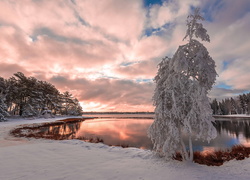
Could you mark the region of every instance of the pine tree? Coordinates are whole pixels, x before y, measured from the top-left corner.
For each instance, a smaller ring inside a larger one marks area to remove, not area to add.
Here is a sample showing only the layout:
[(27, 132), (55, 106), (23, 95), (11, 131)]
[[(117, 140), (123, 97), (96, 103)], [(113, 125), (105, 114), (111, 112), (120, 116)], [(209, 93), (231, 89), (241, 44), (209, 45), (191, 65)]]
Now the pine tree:
[(225, 112), (228, 116), (228, 114), (231, 115), (232, 113), (232, 107), (231, 102), (229, 98), (226, 98), (224, 102), (225, 104)]
[(212, 108), (214, 116), (215, 115), (217, 115), (219, 110), (219, 106), (217, 101), (218, 100), (214, 99), (211, 104), (211, 108)]
[(77, 99), (72, 96), (68, 91), (62, 94), (55, 88), (55, 86), (45, 81), (40, 81), (33, 77), (26, 77), (22, 72), (16, 72), (14, 76), (6, 80), (0, 77), (0, 107), (1, 115), (0, 115), (2, 119), (9, 114), (14, 115), (19, 115), (23, 117), (39, 117), (43, 113), (45, 109), (50, 115), (54, 114), (75, 115), (81, 115), (82, 111), (81, 107)]
[(74, 104), (74, 102), (72, 94), (71, 94), (67, 91), (62, 94), (61, 95), (62, 109), (61, 114), (68, 115), (70, 115), (71, 111), (70, 110), (71, 108)]
[(246, 99), (244, 95), (243, 93), (243, 95), (239, 95), (239, 100), (241, 109), (241, 113), (244, 114), (245, 114), (247, 110), (246, 109)]
[[(177, 51), (172, 58), (165, 57), (159, 65), (158, 73), (155, 78), (156, 86), (155, 92), (153, 97), (155, 108), (156, 119), (150, 127), (148, 134), (154, 145), (154, 149), (159, 155), (164, 156), (168, 159), (172, 157), (177, 151), (181, 153), (184, 160), (193, 160), (193, 150), (192, 143), (193, 139), (197, 139), (209, 141), (216, 137), (216, 130), (212, 124), (214, 120), (210, 104), (207, 95), (215, 81), (217, 74), (215, 70), (215, 61), (210, 57), (206, 48), (198, 41), (193, 38), (199, 38), (204, 41), (210, 41), (209, 36), (203, 26), (199, 21), (204, 19), (200, 14), (199, 9), (195, 9), (194, 14), (188, 16), (187, 23), (188, 28), (184, 39), (188, 38), (188, 43), (179, 47)], [(187, 151), (184, 136), (189, 138), (188, 139), (189, 152)]]
[(75, 98), (72, 103), (70, 103), (68, 110), (68, 115), (78, 116), (82, 115), (82, 107), (80, 105), (79, 101)]
[(7, 106), (5, 102), (6, 101), (6, 97), (9, 87), (8, 89), (7, 84), (5, 80), (1, 77), (0, 78), (0, 122), (3, 121), (5, 121), (7, 116), (9, 116), (9, 113), (7, 111)]
[(231, 107), (232, 109), (231, 114), (238, 114), (238, 110), (239, 108), (235, 100), (231, 97), (230, 100)]
[(0, 94), (0, 121), (6, 121), (6, 117), (10, 115), (9, 114), (7, 111), (7, 106), (4, 101), (5, 99), (4, 95)]

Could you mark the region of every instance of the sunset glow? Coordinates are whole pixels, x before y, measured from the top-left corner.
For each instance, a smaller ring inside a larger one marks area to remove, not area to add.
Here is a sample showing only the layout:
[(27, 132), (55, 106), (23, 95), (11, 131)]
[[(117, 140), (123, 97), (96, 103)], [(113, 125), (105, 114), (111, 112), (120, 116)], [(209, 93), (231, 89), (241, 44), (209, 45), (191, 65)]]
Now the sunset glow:
[(153, 0), (105, 0), (101, 1), (95, 0), (70, 0), (38, 1), (31, 0), (13, 1), (1, 0), (0, 5), (0, 77), (8, 78), (17, 72), (22, 72), (27, 76), (32, 76), (38, 79), (47, 81), (55, 85), (61, 92), (70, 91), (80, 102), (84, 111), (155, 111), (152, 102), (152, 96), (155, 86), (153, 80), (157, 70), (157, 65), (163, 57), (173, 55), (177, 48), (187, 42), (182, 40), (186, 31), (185, 21), (187, 16), (191, 11), (193, 7), (199, 6), (206, 20), (204, 24), (211, 38), (211, 43), (204, 43), (210, 54), (216, 62), (218, 76), (216, 84), (210, 94), (211, 98), (220, 98), (229, 97), (243, 93), (248, 92), (250, 88), (250, 57), (249, 53), (250, 41), (249, 31), (250, 27), (250, 4), (249, 0), (236, 1), (232, 0), (183, 0), (162, 0), (157, 1)]

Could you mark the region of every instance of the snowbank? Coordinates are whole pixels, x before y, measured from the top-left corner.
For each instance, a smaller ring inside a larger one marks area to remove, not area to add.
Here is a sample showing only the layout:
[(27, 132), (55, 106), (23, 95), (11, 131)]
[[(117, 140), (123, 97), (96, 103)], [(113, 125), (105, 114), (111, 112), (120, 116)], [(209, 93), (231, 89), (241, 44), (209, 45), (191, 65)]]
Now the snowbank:
[(152, 155), (151, 151), (131, 148), (110, 147), (100, 143), (96, 144), (87, 143), (79, 140), (67, 140), (61, 141), (37, 139), (14, 138), (8, 135), (9, 130), (20, 124), (25, 124), (47, 122), (58, 120), (63, 118), (56, 119), (19, 120), (14, 119), (7, 122), (0, 122), (0, 160), (1, 164), (0, 173), (0, 179), (8, 180), (13, 179), (23, 180), (32, 179), (82, 179), (86, 180), (91, 179), (134, 179), (155, 179), (159, 180), (163, 179), (176, 180), (183, 179), (187, 180), (204, 179), (238, 179), (249, 179), (250, 175), (250, 159), (239, 161), (230, 161), (219, 167), (211, 167), (195, 164), (188, 164), (175, 161), (167, 162), (159, 158)]

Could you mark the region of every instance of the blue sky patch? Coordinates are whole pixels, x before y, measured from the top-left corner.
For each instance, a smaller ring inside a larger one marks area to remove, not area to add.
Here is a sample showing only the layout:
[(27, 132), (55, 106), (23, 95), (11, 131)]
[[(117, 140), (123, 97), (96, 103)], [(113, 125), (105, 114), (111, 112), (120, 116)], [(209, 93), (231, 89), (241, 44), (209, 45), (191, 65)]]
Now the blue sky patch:
[(227, 85), (224, 83), (218, 83), (220, 84), (216, 85), (217, 88), (230, 89), (232, 89), (232, 86)]
[(212, 22), (213, 20), (213, 14), (218, 11), (224, 7), (224, 2), (220, 0), (216, 0), (216, 1), (213, 2), (215, 3), (207, 2), (207, 3), (201, 10), (203, 14), (204, 12), (204, 17), (206, 20), (207, 21)]
[(119, 65), (125, 67), (135, 64), (139, 63), (137, 62), (123, 62)]
[(229, 64), (231, 63), (227, 61), (223, 61), (223, 70), (227, 69)]
[(152, 79), (136, 79), (136, 82), (141, 83), (142, 82), (146, 83), (147, 82), (152, 82), (154, 80)]
[(158, 28), (147, 28), (144, 33), (144, 35), (146, 35), (148, 37), (152, 35), (162, 36), (165, 32), (165, 31), (167, 28), (169, 32), (170, 29), (171, 31), (174, 26), (174, 24), (172, 23), (167, 23), (162, 26)]
[(145, 7), (150, 7), (152, 5), (157, 4), (162, 5), (163, 1), (164, 0), (144, 0), (144, 3)]
[(145, 34), (146, 36), (150, 36), (156, 32), (158, 32), (162, 29), (160, 28), (149, 28), (145, 30)]

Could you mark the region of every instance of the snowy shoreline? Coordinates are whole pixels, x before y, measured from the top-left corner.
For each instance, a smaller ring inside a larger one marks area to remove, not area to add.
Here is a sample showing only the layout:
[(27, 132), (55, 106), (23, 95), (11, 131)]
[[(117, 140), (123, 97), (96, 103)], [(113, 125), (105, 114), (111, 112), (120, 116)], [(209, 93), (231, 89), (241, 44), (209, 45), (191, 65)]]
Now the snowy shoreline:
[(219, 117), (237, 117), (250, 118), (250, 115), (244, 114), (234, 114), (230, 115), (212, 115), (216, 117), (218, 116)]
[(1, 164), (0, 173), (0, 179), (10, 180), (11, 179), (88, 179), (159, 179), (179, 179), (184, 178), (188, 180), (199, 179), (248, 179), (250, 176), (249, 167), (250, 169), (250, 159), (239, 161), (234, 160), (226, 163), (222, 166), (218, 167), (212, 167), (196, 164), (191, 164), (174, 161), (167, 162), (153, 155), (151, 151), (133, 148), (111, 147), (100, 143), (96, 144), (89, 143), (78, 140), (65, 140), (61, 141), (40, 139), (36, 139), (16, 138), (9, 135), (10, 130), (20, 125), (27, 124), (50, 122), (65, 119), (71, 117), (58, 117), (49, 119), (11, 119), (6, 122), (0, 122), (0, 160)]
[(218, 121), (223, 120), (221, 121), (227, 120), (234, 121), (249, 120), (250, 122), (250, 117), (249, 115), (241, 114), (236, 114), (234, 115), (213, 115), (213, 117), (216, 118), (214, 119)]

